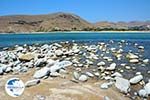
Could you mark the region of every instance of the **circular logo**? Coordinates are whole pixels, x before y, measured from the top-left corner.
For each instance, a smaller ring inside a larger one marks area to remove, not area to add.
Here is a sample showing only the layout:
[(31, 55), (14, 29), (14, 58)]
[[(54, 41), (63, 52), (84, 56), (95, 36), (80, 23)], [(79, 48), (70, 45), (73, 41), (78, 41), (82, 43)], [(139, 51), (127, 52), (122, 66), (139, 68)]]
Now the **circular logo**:
[(20, 96), (23, 92), (25, 88), (25, 86), (23, 82), (23, 81), (18, 78), (12, 78), (10, 79), (9, 79), (5, 85), (5, 89), (8, 95), (13, 96), (11, 97), (16, 97)]

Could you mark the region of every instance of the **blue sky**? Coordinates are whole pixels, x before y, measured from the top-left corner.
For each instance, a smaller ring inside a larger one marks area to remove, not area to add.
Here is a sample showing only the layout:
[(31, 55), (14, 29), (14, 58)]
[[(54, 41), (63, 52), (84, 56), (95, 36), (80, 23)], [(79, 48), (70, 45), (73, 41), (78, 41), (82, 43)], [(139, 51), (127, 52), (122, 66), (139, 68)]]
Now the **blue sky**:
[(0, 0), (0, 16), (4, 15), (19, 14), (45, 14), (57, 12), (67, 12), (76, 14), (87, 20), (91, 22), (104, 21), (123, 21), (142, 20), (140, 21), (146, 20), (150, 20), (150, 0)]

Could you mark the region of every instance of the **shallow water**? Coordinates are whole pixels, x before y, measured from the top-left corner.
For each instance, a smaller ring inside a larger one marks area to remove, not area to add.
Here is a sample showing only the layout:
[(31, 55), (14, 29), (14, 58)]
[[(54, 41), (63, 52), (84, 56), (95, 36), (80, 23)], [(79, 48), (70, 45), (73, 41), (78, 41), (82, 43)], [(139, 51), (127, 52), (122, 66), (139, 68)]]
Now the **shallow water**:
[(87, 42), (91, 41), (110, 40), (110, 39), (115, 40), (122, 40), (122, 39), (135, 41), (140, 42), (148, 43), (149, 45), (150, 38), (150, 34), (148, 33), (49, 33), (33, 34), (34, 33), (28, 34), (30, 33), (26, 34), (21, 33), (19, 34), (0, 34), (0, 47), (12, 46), (17, 44), (20, 45), (25, 44), (42, 43), (48, 43), (54, 41), (67, 41), (65, 40), (70, 41), (74, 40), (77, 41), (89, 41)]

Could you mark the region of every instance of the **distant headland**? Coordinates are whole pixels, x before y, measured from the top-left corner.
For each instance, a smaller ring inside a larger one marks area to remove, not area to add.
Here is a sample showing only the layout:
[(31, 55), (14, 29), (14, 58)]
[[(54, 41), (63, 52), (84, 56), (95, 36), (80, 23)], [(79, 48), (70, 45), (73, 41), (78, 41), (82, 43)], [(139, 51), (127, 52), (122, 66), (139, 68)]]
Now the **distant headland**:
[(140, 21), (122, 22), (111, 22), (103, 21), (95, 23), (93, 23), (89, 22), (74, 14), (68, 13), (64, 13), (60, 12), (58, 13), (49, 14), (41, 15), (14, 15), (4, 16), (0, 16), (0, 33), (9, 33), (28, 32), (38, 32), (36, 33), (45, 32), (53, 32), (62, 31), (60, 32), (67, 31), (100, 31), (104, 32), (109, 31), (113, 32), (111, 31), (117, 32), (115, 31), (124, 32), (141, 31), (145, 32), (150, 31), (150, 21)]

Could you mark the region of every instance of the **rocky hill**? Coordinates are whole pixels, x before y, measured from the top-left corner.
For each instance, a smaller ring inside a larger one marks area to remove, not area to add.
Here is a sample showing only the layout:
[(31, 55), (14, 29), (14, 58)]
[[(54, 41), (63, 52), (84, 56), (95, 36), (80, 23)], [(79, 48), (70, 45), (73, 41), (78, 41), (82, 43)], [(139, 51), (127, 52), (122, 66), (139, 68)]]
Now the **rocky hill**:
[(69, 13), (64, 13), (61, 12), (57, 13), (50, 14), (44, 15), (16, 15), (4, 16), (0, 16), (0, 33), (7, 32), (7, 33), (22, 32), (41, 32), (60, 31), (92, 31), (111, 30), (123, 29), (124, 30), (150, 30), (150, 21), (141, 22), (137, 21), (128, 22), (116, 22), (118, 23), (103, 21), (104, 22), (91, 23), (83, 19), (76, 15)]
[(57, 31), (64, 31), (77, 30), (81, 30), (87, 27), (93, 27), (93, 25), (76, 15), (67, 13), (53, 13), (55, 14), (39, 15), (21, 15), (5, 16), (1, 16), (0, 19), (0, 32), (40, 32)]

